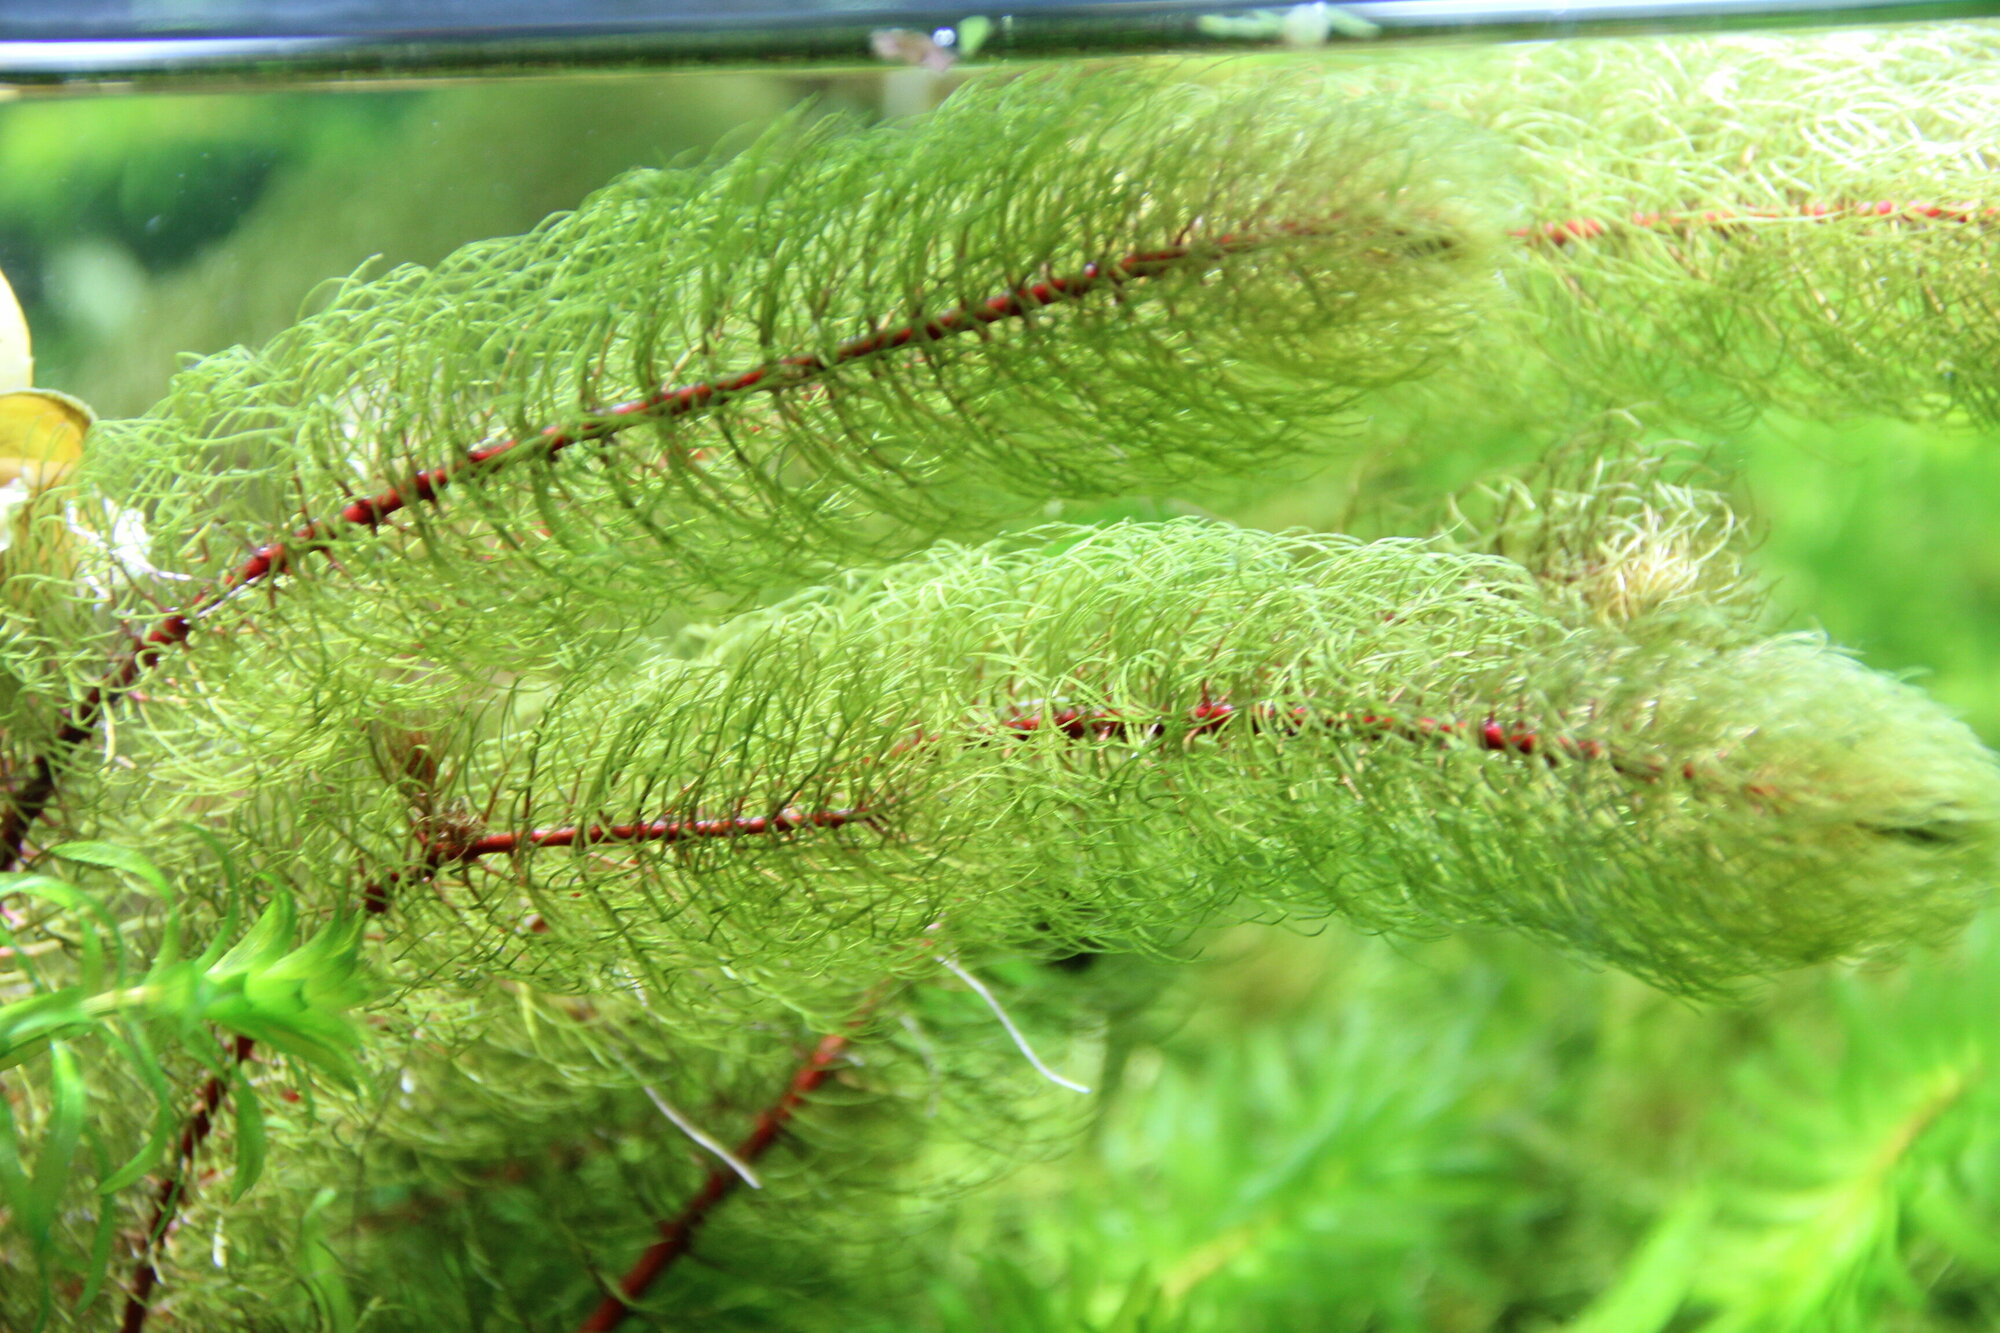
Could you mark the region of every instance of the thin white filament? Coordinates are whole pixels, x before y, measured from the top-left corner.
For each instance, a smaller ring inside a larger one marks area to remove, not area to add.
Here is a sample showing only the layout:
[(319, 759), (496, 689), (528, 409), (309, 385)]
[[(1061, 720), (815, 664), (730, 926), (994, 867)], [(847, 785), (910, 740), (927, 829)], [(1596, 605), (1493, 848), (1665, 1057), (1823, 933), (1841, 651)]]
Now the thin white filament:
[(1031, 1066), (1046, 1079), (1064, 1088), (1086, 1095), (1092, 1092), (1090, 1088), (1063, 1077), (1047, 1067), (1037, 1056), (1022, 1033), (990, 990), (971, 973), (950, 957), (940, 956), (938, 961), (963, 981), (989, 1006), (1018, 1049)]
[(642, 1085), (642, 1089), (658, 1110), (678, 1129), (696, 1144), (711, 1153), (738, 1175), (753, 1189), (762, 1189), (761, 1180), (750, 1166), (723, 1145), (703, 1132), (669, 1103), (653, 1087)]

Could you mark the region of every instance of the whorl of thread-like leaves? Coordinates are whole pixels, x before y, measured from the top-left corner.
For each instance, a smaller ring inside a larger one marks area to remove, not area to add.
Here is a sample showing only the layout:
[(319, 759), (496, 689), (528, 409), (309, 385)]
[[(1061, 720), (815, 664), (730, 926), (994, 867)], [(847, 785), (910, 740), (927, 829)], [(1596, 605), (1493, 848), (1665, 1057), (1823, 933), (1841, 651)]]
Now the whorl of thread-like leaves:
[[(1463, 276), (1476, 272), (1482, 227), (1435, 167), (1457, 148), (1437, 123), (1380, 105), (1327, 97), (1317, 81), (1256, 80), (1214, 90), (1163, 79), (1059, 75), (972, 88), (926, 119), (861, 132), (841, 119), (789, 123), (720, 166), (632, 174), (524, 237), (473, 244), (440, 264), (337, 287), (326, 308), (260, 349), (213, 356), (188, 369), (148, 417), (99, 428), (80, 486), (145, 519), (144, 574), (105, 560), (110, 605), (122, 623), (221, 641), (247, 615), (259, 621), (258, 673), (277, 655), (321, 661), (332, 632), (371, 654), (544, 666), (555, 652), (531, 607), (562, 591), (585, 630), (616, 640), (602, 607), (797, 578), (870, 548), (900, 555), (937, 531), (976, 527), (1055, 495), (1103, 494), (1241, 467), (1309, 445), (1360, 392), (1417, 372), (1464, 326)], [(116, 639), (50, 594), (36, 638), (13, 638), (21, 677), (48, 677), (57, 699), (83, 689)], [(275, 616), (253, 592), (280, 576), (290, 584)]]
[[(1373, 64), (1353, 84), (1420, 97), (1505, 142), (1524, 206), (1510, 222), (1524, 259), (1508, 281), (1529, 321), (1508, 331), (1542, 343), (1552, 367), (1597, 403), (1735, 420), (1770, 404), (1809, 414), (2000, 417), (2000, 346), (1993, 275), (2000, 248), (2000, 210), (1991, 152), (2000, 97), (2000, 33), (1987, 24), (1888, 26), (1804, 37), (1778, 34), (1556, 45)], [(1514, 375), (1516, 341), (1499, 343)]]
[[(1526, 566), (1414, 542), (1357, 543), (1188, 523), (1044, 534), (1044, 545), (948, 548), (738, 622), (696, 657), (658, 661), (644, 677), (564, 695), (490, 723), (456, 760), (464, 849), (397, 908), (413, 961), (482, 951), (487, 967), (569, 989), (614, 968), (657, 978), (803, 952), (830, 1007), (873, 977), (935, 966), (912, 946), (937, 922), (949, 939), (1059, 953), (1090, 947), (1165, 948), (1220, 912), (1331, 913), (1374, 929), (1479, 922), (1522, 928), (1676, 988), (1700, 990), (1788, 966), (1938, 937), (1961, 919), (1994, 866), (2000, 775), (1972, 734), (1913, 691), (1806, 637), (1763, 638), (1726, 617), (1703, 629), (1674, 605), (1611, 619), (1549, 590)], [(300, 878), (349, 865), (321, 829), (338, 828), (391, 868), (409, 858), (407, 806), (348, 781), (301, 802), (259, 835), (267, 861)], [(644, 825), (673, 818), (768, 821), (697, 837), (597, 839), (530, 853), (526, 830)], [(372, 763), (357, 735), (348, 762)]]

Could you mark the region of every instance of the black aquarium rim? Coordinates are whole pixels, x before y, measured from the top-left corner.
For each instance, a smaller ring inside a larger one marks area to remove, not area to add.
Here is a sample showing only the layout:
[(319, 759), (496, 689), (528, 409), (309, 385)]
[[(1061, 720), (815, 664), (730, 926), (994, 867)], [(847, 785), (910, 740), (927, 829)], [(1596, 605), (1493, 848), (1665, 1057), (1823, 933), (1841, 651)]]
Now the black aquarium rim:
[(1441, 38), (1542, 39), (1638, 32), (1704, 31), (2000, 16), (2000, 0), (1585, 0), (1561, 5), (1508, 0), (1358, 0), (1354, 3), (1217, 4), (1191, 0), (1021, 0), (995, 7), (840, 0), (736, 0), (565, 0), (295, 0), (285, 3), (202, 0), (163, 6), (148, 0), (0, 0), (0, 84), (23, 86), (218, 78), (339, 80), (681, 65), (858, 64), (907, 63), (940, 68), (964, 61), (1143, 52), (1303, 48)]

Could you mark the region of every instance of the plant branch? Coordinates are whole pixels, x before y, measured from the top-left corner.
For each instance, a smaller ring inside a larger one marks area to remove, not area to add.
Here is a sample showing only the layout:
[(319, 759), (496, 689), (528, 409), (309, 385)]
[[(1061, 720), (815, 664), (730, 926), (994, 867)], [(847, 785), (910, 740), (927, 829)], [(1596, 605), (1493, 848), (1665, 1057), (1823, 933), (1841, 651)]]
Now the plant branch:
[[(659, 1225), (660, 1239), (647, 1249), (621, 1279), (615, 1293), (607, 1295), (578, 1328), (578, 1333), (605, 1333), (620, 1326), (631, 1311), (630, 1301), (641, 1298), (657, 1279), (690, 1249), (696, 1234), (714, 1210), (744, 1184), (741, 1174), (724, 1163), (710, 1168), (700, 1187), (680, 1210)], [(774, 1144), (803, 1103), (820, 1087), (850, 1042), (845, 1032), (824, 1035), (774, 1103), (760, 1113), (746, 1137), (733, 1149), (739, 1162), (753, 1166)]]
[(255, 1044), (249, 1036), (236, 1036), (230, 1044), (224, 1068), (213, 1074), (203, 1083), (192, 1112), (184, 1123), (173, 1158), (158, 1185), (120, 1325), (120, 1333), (141, 1333), (149, 1317), (151, 1297), (160, 1280), (156, 1255), (173, 1226), (191, 1183), (190, 1176), (194, 1155), (213, 1130), (215, 1118), (226, 1095), (231, 1076), (251, 1054)]
[(852, 808), (809, 812), (792, 808), (769, 816), (677, 821), (665, 820), (622, 825), (554, 828), (487, 835), (457, 846), (441, 845), (433, 853), (438, 864), (470, 860), (483, 855), (506, 854), (529, 848), (553, 847), (610, 842), (657, 842), (672, 843), (693, 839), (725, 838), (786, 832), (808, 827), (833, 828), (867, 818), (866, 812)]
[[(1621, 757), (1599, 740), (1508, 727), (1491, 718), (1479, 723), (1361, 713), (1316, 714), (1303, 706), (1281, 711), (1272, 704), (1244, 708), (1218, 700), (1195, 705), (1176, 729), (1164, 720), (1139, 721), (1110, 710), (1065, 709), (1052, 713), (1022, 713), (1000, 720), (997, 731), (1025, 736), (1051, 730), (1070, 740), (1158, 739), (1177, 729), (1185, 738), (1213, 734), (1237, 720), (1256, 733), (1297, 734), (1311, 726), (1347, 731), (1362, 740), (1395, 737), (1446, 746), (1459, 739), (1482, 751), (1537, 757), (1550, 766), (1569, 760), (1607, 760), (1619, 774), (1645, 782), (1659, 781), (1668, 771), (1660, 760)], [(408, 882), (425, 883), (446, 865), (468, 863), (482, 857), (581, 844), (663, 842), (766, 835), (875, 822), (878, 812), (859, 808), (812, 810), (789, 808), (770, 816), (660, 820), (618, 825), (569, 826), (485, 834), (460, 841), (440, 837), (427, 843), (425, 862), (419, 870), (391, 874), (368, 884), (362, 897), (370, 914), (387, 912), (395, 886)], [(940, 739), (926, 734), (896, 746), (892, 754), (904, 753)], [(1699, 775), (1693, 763), (1682, 763), (1679, 773), (1691, 781)]]
[(34, 773), (0, 819), (0, 871), (19, 863), (30, 827), (43, 816), (56, 794), (56, 759), (94, 736), (107, 709), (121, 700), (166, 649), (186, 645), (198, 621), (247, 588), (269, 581), (303, 556), (330, 550), (336, 532), (357, 527), (372, 530), (413, 503), (436, 502), (449, 484), (495, 471), (504, 461), (533, 454), (548, 458), (580, 443), (603, 442), (636, 425), (694, 415), (751, 393), (781, 391), (812, 383), (834, 369), (907, 347), (921, 347), (1134, 282), (1319, 230), (1302, 224), (1276, 224), (1264, 233), (1137, 251), (1106, 264), (1088, 263), (1072, 275), (1056, 275), (932, 317), (882, 329), (847, 341), (826, 354), (794, 353), (732, 376), (685, 385), (664, 385), (648, 395), (585, 414), (596, 419), (577, 427), (548, 426), (536, 434), (497, 440), (472, 448), (454, 462), (417, 472), (408, 483), (347, 504), (330, 517), (310, 520), (283, 540), (259, 547), (212, 591), (171, 612), (154, 625), (66, 715), (50, 749), (34, 759)]
[(1804, 202), (1794, 210), (1766, 209), (1718, 209), (1686, 214), (1638, 211), (1616, 222), (1593, 218), (1575, 218), (1534, 224), (1509, 230), (1509, 234), (1535, 247), (1549, 244), (1560, 249), (1572, 243), (1599, 239), (1624, 226), (1642, 231), (1692, 233), (1703, 230), (1730, 235), (1758, 222), (1802, 221), (1817, 222), (1857, 218), (1876, 218), (1899, 222), (1949, 222), (1990, 224), (2000, 220), (2000, 208), (1969, 205), (1941, 205), (1918, 202), (1877, 201), (1844, 203)]
[(624, 825), (552, 828), (484, 835), (462, 842), (441, 838), (428, 842), (424, 866), (418, 871), (389, 875), (366, 886), (362, 902), (371, 915), (388, 911), (394, 886), (407, 880), (426, 882), (447, 864), (465, 863), (486, 855), (507, 854), (540, 848), (615, 842), (652, 842), (673, 843), (690, 840), (778, 834), (804, 828), (833, 828), (870, 819), (868, 812), (857, 809), (806, 811), (790, 808), (770, 816), (682, 820), (665, 819)]
[[(1567, 759), (1605, 759), (1623, 775), (1653, 782), (1665, 775), (1660, 762), (1619, 756), (1601, 741), (1585, 737), (1554, 735), (1504, 725), (1492, 717), (1477, 723), (1423, 717), (1399, 718), (1391, 715), (1347, 712), (1321, 715), (1301, 706), (1282, 711), (1270, 704), (1242, 708), (1224, 701), (1207, 701), (1190, 709), (1181, 733), (1189, 737), (1213, 733), (1239, 718), (1254, 732), (1293, 735), (1309, 727), (1346, 731), (1362, 739), (1396, 737), (1446, 745), (1461, 738), (1482, 751), (1541, 757), (1545, 763), (1555, 764)], [(1070, 708), (1051, 714), (1022, 714), (1001, 720), (1000, 729), (1026, 735), (1053, 729), (1071, 740), (1136, 738), (1153, 739), (1169, 733), (1166, 721), (1138, 722), (1108, 710), (1092, 711)], [(1692, 779), (1697, 775), (1693, 764), (1682, 765), (1682, 776)]]
[[(417, 472), (407, 483), (349, 503), (330, 517), (310, 520), (283, 540), (259, 547), (213, 591), (162, 617), (69, 712), (48, 750), (34, 758), (31, 775), (0, 817), (0, 871), (19, 864), (30, 827), (45, 814), (57, 791), (57, 758), (94, 736), (107, 708), (117, 703), (166, 649), (186, 644), (197, 621), (234, 596), (287, 570), (295, 559), (330, 549), (336, 532), (358, 527), (372, 530), (411, 504), (434, 501), (455, 481), (491, 472), (507, 460), (532, 453), (549, 458), (575, 445), (606, 441), (634, 425), (698, 414), (750, 393), (782, 391), (814, 382), (836, 368), (904, 348), (924, 346), (1196, 263), (1323, 231), (1324, 226), (1281, 222), (1264, 232), (1134, 252), (1107, 264), (1088, 263), (1072, 275), (1057, 275), (924, 319), (889, 327), (844, 342), (827, 354), (797, 353), (733, 375), (686, 385), (664, 385), (644, 396), (586, 413), (593, 420), (579, 427), (549, 426), (535, 434), (495, 440), (470, 449), (456, 461)], [(1759, 222), (1872, 218), (1909, 222), (1990, 222), (2000, 219), (2000, 208), (1913, 202), (1802, 203), (1795, 211), (1725, 208), (1685, 214), (1640, 211), (1616, 223), (1594, 218), (1575, 218), (1516, 227), (1509, 234), (1531, 246), (1557, 248), (1605, 237), (1622, 226), (1657, 232), (1734, 231)]]

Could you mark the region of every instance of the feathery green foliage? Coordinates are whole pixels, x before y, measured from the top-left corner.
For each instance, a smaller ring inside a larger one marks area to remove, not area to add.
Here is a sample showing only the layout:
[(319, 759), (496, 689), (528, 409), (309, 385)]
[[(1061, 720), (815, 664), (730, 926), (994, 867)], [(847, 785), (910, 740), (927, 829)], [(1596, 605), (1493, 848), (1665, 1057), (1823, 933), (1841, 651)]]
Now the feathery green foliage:
[[(2000, 767), (1962, 723), (1814, 635), (1773, 630), (1734, 514), (1643, 433), (1591, 427), (1542, 471), (1458, 500), (1440, 530), (1375, 541), (1181, 521), (1026, 526), (1042, 508), (1207, 483), (1350, 437), (1401, 382), (1463, 383), (1500, 349), (1543, 348), (1570, 384), (1528, 415), (1694, 397), (1649, 367), (1664, 355), (1741, 403), (1981, 410), (1975, 376), (1943, 387), (1927, 302), (1978, 323), (1985, 215), (1860, 214), (1857, 191), (1974, 189), (1970, 148), (1920, 181), (1825, 137), (1812, 98), (1849, 56), (1799, 66), (1782, 173), (1636, 171), (1618, 146), (1665, 117), (1684, 156), (1733, 139), (1698, 113), (1719, 68), (1784, 82), (1726, 44), (1657, 74), (1653, 118), (1589, 126), (1599, 155), (1571, 163), (1521, 90), (1439, 80), (1416, 107), (1395, 80), (1090, 69), (971, 86), (925, 119), (874, 129), (790, 121), (724, 163), (628, 176), (532, 233), (332, 289), (324, 308), (264, 347), (193, 363), (148, 416), (103, 425), (12, 561), (0, 663), (23, 686), (5, 718), (11, 822), (36, 867), (8, 884), (0, 1011), (5, 1073), (0, 1321), (235, 1328), (611, 1327), (625, 1316), (709, 1327), (831, 1329), (924, 1285), (921, 1250), (888, 1256), (944, 1199), (1071, 1140), (1098, 1086), (1182, 1107), (1239, 1082), (1269, 1095), (1213, 1107), (1225, 1138), (1290, 1143), (1278, 1164), (1175, 1177), (1214, 1206), (1213, 1235), (1193, 1238), (1112, 1194), (1142, 1264), (1077, 1263), (1065, 1300), (1041, 1300), (1034, 1275), (1061, 1261), (1028, 1220), (966, 1280), (1023, 1328), (1297, 1327), (1312, 1319), (1301, 1237), (1329, 1238), (1365, 1268), (1330, 1296), (1352, 1328), (1503, 1328), (1512, 1222), (1567, 1217), (1579, 1286), (1523, 1293), (1534, 1318), (1642, 1333), (1686, 1313), (1722, 1333), (1788, 1329), (1913, 1301), (1895, 1234), (1907, 1214), (1975, 1265), (1978, 1195), (1930, 1164), (1977, 1084), (1971, 1061), (1918, 1059), (1813, 1126), (1831, 1165), (1787, 1179), (1754, 1118), (1726, 1132), (1770, 1211), (1705, 1181), (1669, 1207), (1622, 1280), (1576, 1237), (1592, 1226), (1640, 1247), (1642, 1212), (1518, 1172), (1519, 1145), (1462, 1143), (1504, 1112), (1575, 1129), (1561, 1008), (1611, 980), (1516, 986), (1478, 960), (1525, 947), (1475, 934), (1463, 986), (1387, 979), (1296, 1050), (1280, 1034), (1176, 1074), (1145, 1014), (1168, 969), (1221, 922), (1282, 919), (1412, 935), (1496, 926), (1688, 996), (1726, 995), (1800, 964), (1885, 960), (1950, 937), (1991, 887), (2000, 850)], [(1977, 64), (1920, 39), (1899, 50), (1957, 89)], [(1584, 87), (1647, 48), (1549, 62)], [(227, 1151), (240, 1188), (205, 1187), (201, 1160)], [(932, 1323), (977, 1327), (974, 1302), (942, 1298)], [(1726, 224), (1616, 219), (1726, 210)]]
[[(150, 416), (101, 431), (82, 485), (148, 517), (150, 562), (216, 597), (249, 551), (312, 518), (343, 567), (336, 582), (296, 561), (282, 614), (312, 625), (313, 657), (345, 648), (452, 662), (506, 654), (513, 670), (551, 663), (535, 599), (559, 594), (584, 605), (670, 598), (720, 583), (761, 589), (862, 546), (905, 551), (939, 528), (1020, 513), (1050, 493), (1099, 494), (1283, 455), (1361, 391), (1411, 374), (1437, 354), (1467, 317), (1456, 276), (1476, 271), (1479, 234), (1435, 162), (1456, 148), (1449, 131), (1363, 104), (1328, 103), (1312, 86), (1213, 93), (1164, 79), (1114, 83), (1074, 77), (971, 98), (915, 125), (859, 135), (837, 122), (785, 126), (717, 170), (637, 173), (524, 238), (469, 246), (440, 265), (341, 287), (325, 310), (256, 352), (213, 357), (184, 374)], [(511, 473), (510, 485), (451, 484), (448, 520), (414, 500), (437, 470)], [(67, 619), (60, 636), (71, 673), (94, 670), (108, 638)], [(393, 487), (405, 498), (357, 519), (334, 518), (344, 496)], [(120, 590), (118, 611), (134, 619), (151, 589)], [(416, 606), (397, 595), (419, 567), (427, 597)], [(371, 518), (412, 502), (387, 532)], [(249, 671), (271, 671), (268, 644)]]
[[(607, 874), (577, 855), (540, 858), (486, 910), (495, 934), (537, 909), (548, 932), (518, 945), (512, 967), (582, 985), (591, 961), (676, 972), (827, 934), (818, 966), (832, 971), (835, 950), (861, 950), (853, 980), (931, 964), (908, 947), (935, 920), (951, 935), (1069, 952), (1095, 941), (1126, 948), (1172, 943), (1207, 913), (1245, 895), (1381, 927), (1472, 920), (1520, 925), (1659, 980), (1691, 987), (1937, 933), (1967, 908), (1993, 859), (2000, 777), (1976, 740), (1910, 692), (1805, 639), (1755, 639), (1727, 620), (1697, 637), (1680, 616), (1593, 625), (1547, 601), (1520, 565), (1405, 543), (1363, 545), (1189, 524), (1045, 534), (1021, 550), (954, 549), (785, 604), (660, 672), (559, 700), (540, 714), (526, 743), (504, 724), (461, 767), (491, 773), (507, 751), (531, 765), (582, 760), (582, 801), (557, 793), (518, 812), (527, 827), (629, 823), (648, 809), (848, 812), (843, 828), (667, 849)], [(716, 888), (712, 901), (682, 902), (661, 882), (692, 868)], [(1637, 560), (1680, 560), (1669, 540)]]
[[(34, 993), (0, 1005), (0, 1069), (24, 1066), (23, 1077), (47, 1098), (31, 1176), (24, 1172), (15, 1119), (0, 1104), (0, 1205), (19, 1220), (41, 1272), (38, 1325), (49, 1315), (54, 1274), (74, 1266), (74, 1257), (53, 1254), (56, 1217), (72, 1184), (91, 1091), (78, 1058), (78, 1047), (105, 1049), (151, 1097), (150, 1128), (141, 1147), (113, 1171), (105, 1169), (104, 1144), (92, 1134), (91, 1145), (99, 1159), (95, 1230), (87, 1289), (101, 1290), (114, 1213), (105, 1202), (157, 1169), (181, 1177), (206, 1131), (183, 1130), (181, 1101), (165, 1075), (180, 1054), (210, 1071), (209, 1114), (225, 1085), (234, 1084), (238, 1198), (255, 1182), (263, 1161), (262, 1116), (255, 1088), (234, 1069), (251, 1040), (339, 1083), (352, 1085), (361, 1073), (353, 1055), (362, 1038), (343, 1011), (367, 994), (357, 972), (358, 920), (335, 921), (294, 948), (294, 902), (281, 891), (239, 940), (232, 910), (200, 956), (183, 958), (180, 909), (168, 907), (156, 955), (141, 975), (131, 975), (121, 931), (145, 917), (128, 909), (117, 917), (80, 888), (46, 874), (11, 874), (0, 880), (10, 897), (45, 909), (38, 934), (58, 915), (81, 935), (76, 981), (53, 985), (20, 944), (21, 934), (0, 926), (0, 937), (23, 963)], [(53, 857), (119, 869), (140, 880), (151, 894), (167, 889), (163, 875), (141, 856), (104, 844), (71, 844), (50, 849)], [(210, 1024), (238, 1036), (234, 1060), (215, 1044)]]
[[(1808, 43), (1750, 36), (1670, 43), (1575, 43), (1397, 65), (1355, 80), (1364, 87), (1407, 94), (1490, 131), (1510, 149), (1526, 207), (1511, 220), (1524, 260), (1507, 278), (1549, 365), (1587, 401), (1739, 422), (1773, 402), (1819, 417), (1877, 414), (1934, 418), (1961, 412), (1991, 423), (1998, 411), (1991, 269), (2000, 230), (1990, 157), (1996, 33), (1979, 25), (1829, 34)], [(1518, 324), (1495, 347), (1517, 368)]]

